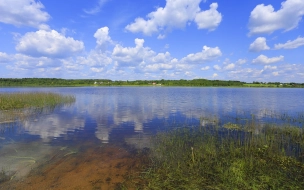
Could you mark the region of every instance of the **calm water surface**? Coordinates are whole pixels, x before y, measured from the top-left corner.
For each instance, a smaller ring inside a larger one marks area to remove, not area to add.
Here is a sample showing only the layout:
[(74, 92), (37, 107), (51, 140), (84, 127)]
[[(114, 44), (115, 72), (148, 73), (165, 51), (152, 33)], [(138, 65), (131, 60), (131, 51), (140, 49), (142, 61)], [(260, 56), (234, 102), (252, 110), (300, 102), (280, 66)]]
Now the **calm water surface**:
[[(187, 125), (208, 125), (210, 118), (216, 118), (221, 126), (224, 122), (245, 122), (249, 118), (253, 118), (262, 123), (275, 122), (281, 124), (292, 122), (287, 118), (294, 117), (303, 119), (304, 89), (255, 88), (211, 88), (169, 87), (81, 87), (77, 88), (0, 88), (0, 93), (17, 92), (31, 92), (35, 91), (53, 92), (72, 95), (76, 96), (76, 101), (73, 105), (57, 107), (54, 111), (41, 114), (21, 123), (17, 123), (10, 127), (1, 127), (0, 140), (0, 168), (12, 173), (14, 178), (25, 176), (38, 163), (46, 162), (55, 154), (63, 157), (76, 154), (94, 146), (102, 146), (106, 144), (113, 144), (121, 146), (129, 145), (139, 148), (149, 147), (149, 136), (160, 130)], [(302, 126), (301, 120), (296, 120), (293, 125)]]

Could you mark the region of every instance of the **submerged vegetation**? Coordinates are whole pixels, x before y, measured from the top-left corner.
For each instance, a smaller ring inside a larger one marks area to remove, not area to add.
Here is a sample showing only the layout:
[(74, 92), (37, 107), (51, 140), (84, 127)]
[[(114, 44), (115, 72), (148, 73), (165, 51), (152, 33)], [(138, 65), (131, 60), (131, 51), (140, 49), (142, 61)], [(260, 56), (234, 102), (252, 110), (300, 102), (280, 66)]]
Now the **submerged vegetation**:
[(11, 123), (21, 119), (25, 119), (26, 118), (41, 111), (46, 110), (54, 109), (57, 105), (68, 104), (72, 103), (76, 100), (74, 96), (67, 96), (54, 93), (36, 92), (31, 92), (29, 93), (4, 93), (0, 94), (0, 124)]
[(304, 132), (301, 127), (285, 126), (271, 125), (273, 124), (260, 125), (252, 121), (244, 125), (228, 123), (220, 127), (217, 125), (190, 127), (184, 127), (157, 134), (152, 141), (154, 143), (149, 153), (150, 161), (148, 166), (140, 176), (144, 185), (137, 184), (144, 189), (304, 189)]
[(48, 78), (0, 78), (0, 86), (4, 87), (5, 86), (149, 86), (153, 85), (160, 86), (186, 86), (217, 87), (280, 87), (289, 88), (293, 87), (298, 88), (304, 88), (304, 83), (296, 83), (292, 82), (288, 83), (272, 82), (255, 82), (249, 83), (238, 81), (213, 80), (202, 79), (184, 80), (185, 79), (177, 80), (147, 80), (121, 81), (123, 80), (114, 81), (107, 79), (70, 79)]

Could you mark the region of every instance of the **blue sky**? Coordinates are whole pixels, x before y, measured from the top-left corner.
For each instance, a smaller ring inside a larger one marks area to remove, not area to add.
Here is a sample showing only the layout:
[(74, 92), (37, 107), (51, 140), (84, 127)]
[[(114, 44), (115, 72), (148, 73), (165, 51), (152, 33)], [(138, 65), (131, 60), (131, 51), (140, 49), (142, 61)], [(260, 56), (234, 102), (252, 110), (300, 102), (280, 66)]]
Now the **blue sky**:
[(215, 1), (205, 0), (100, 0), (66, 0), (62, 1), (54, 0), (0, 0), (0, 78), (13, 78), (38, 77), (76, 79), (83, 78), (121, 80), (192, 79), (198, 78), (228, 80), (275, 82), (304, 82), (304, 0), (251, 0), (247, 1), (239, 0), (219, 0)]

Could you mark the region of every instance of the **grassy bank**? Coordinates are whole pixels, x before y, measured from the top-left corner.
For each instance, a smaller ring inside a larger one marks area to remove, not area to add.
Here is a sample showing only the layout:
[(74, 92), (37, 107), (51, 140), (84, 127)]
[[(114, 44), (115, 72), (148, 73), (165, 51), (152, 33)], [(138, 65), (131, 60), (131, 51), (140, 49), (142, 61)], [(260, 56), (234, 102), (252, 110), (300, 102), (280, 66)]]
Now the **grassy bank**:
[(41, 111), (43, 109), (52, 109), (58, 105), (71, 103), (75, 101), (75, 96), (66, 96), (54, 93), (34, 92), (30, 93), (6, 93), (0, 94), (0, 124), (14, 122), (19, 119), (24, 119), (31, 115)]
[(183, 128), (160, 133), (155, 136), (152, 141), (154, 143), (149, 156), (150, 160), (149, 164), (141, 175), (141, 180), (144, 185), (138, 185), (144, 189), (260, 189), (304, 189), (304, 146), (303, 129), (298, 127), (267, 125), (261, 126), (254, 123), (249, 123), (244, 126), (228, 123), (221, 127), (216, 126)]

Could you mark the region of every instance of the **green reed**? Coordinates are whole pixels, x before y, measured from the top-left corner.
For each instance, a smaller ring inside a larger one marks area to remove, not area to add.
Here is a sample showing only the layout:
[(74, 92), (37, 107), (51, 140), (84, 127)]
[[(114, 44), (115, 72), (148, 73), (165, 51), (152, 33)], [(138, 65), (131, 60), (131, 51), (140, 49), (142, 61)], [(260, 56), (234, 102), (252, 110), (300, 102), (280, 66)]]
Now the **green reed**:
[(0, 94), (0, 124), (8, 124), (16, 122), (17, 120), (21, 120), (25, 119), (34, 114), (36, 114), (50, 110), (54, 109), (57, 105), (70, 104), (75, 102), (75, 97), (70, 95), (63, 95), (54, 93), (46, 92), (31, 92), (29, 93), (6, 93)]
[(20, 109), (33, 107), (37, 108), (46, 107), (50, 107), (55, 106), (58, 104), (67, 103), (71, 103), (75, 101), (75, 97), (73, 96), (64, 96), (59, 94), (53, 93), (35, 92), (31, 92), (33, 93), (16, 93), (0, 94), (0, 110), (5, 110)]
[(215, 125), (192, 127), (186, 127), (160, 133), (153, 137), (153, 145), (150, 156), (151, 161), (149, 166), (142, 175), (145, 183), (144, 188), (147, 189), (304, 189), (304, 144), (303, 129), (299, 127), (285, 126), (279, 126), (270, 124), (264, 125), (260, 125), (252, 120), (244, 125), (228, 123), (220, 127)]

